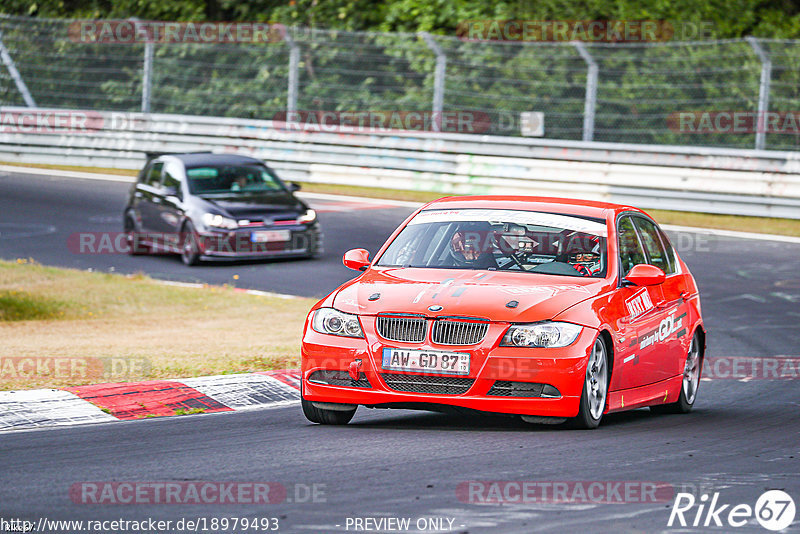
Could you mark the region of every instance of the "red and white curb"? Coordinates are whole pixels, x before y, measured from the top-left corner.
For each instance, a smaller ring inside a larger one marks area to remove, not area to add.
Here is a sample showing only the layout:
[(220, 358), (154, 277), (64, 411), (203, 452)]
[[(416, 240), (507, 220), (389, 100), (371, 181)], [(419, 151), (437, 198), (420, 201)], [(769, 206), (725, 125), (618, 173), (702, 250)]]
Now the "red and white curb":
[(47, 389), (0, 392), (0, 431), (20, 430), (51, 427), (200, 413), (211, 413), (286, 406), (299, 402), (300, 370), (281, 370), (241, 374), (222, 375), (174, 380), (163, 380), (78, 386), (61, 389)]

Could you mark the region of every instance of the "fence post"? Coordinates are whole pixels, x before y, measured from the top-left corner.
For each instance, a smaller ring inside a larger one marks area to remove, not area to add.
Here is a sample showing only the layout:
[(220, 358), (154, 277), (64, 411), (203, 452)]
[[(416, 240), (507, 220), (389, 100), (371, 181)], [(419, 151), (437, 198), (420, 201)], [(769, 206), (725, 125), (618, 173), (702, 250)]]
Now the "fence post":
[(150, 113), (151, 103), (152, 79), (153, 55), (153, 43), (149, 41), (145, 43), (144, 52), (143, 72), (141, 109), (142, 113)]
[(761, 70), (759, 88), (758, 111), (756, 127), (755, 149), (764, 151), (766, 138), (766, 115), (769, 109), (769, 97), (772, 65), (769, 56), (760, 44), (756, 38), (749, 36), (746, 39), (758, 57), (761, 63)]
[(289, 59), (288, 85), (287, 92), (287, 113), (286, 122), (294, 120), (297, 110), (298, 91), (299, 77), (299, 68), (300, 48), (291, 36), (289, 32), (290, 28), (286, 28), (284, 32), (284, 36), (287, 43), (290, 48)]
[(17, 69), (13, 60), (2, 40), (2, 33), (0, 30), (0, 58), (6, 67), (17, 88), (20, 92), (27, 106), (32, 108), (36, 107), (36, 103)]
[(598, 65), (586, 48), (583, 42), (578, 41), (574, 41), (573, 44), (583, 59), (586, 63), (588, 68), (585, 95), (583, 130), (583, 141), (592, 141), (594, 133), (595, 114), (598, 72)]
[(428, 47), (436, 56), (436, 61), (434, 83), (434, 90), (432, 107), (433, 117), (433, 127), (434, 131), (440, 131), (440, 127), (442, 120), (446, 70), (446, 56), (444, 52), (438, 44), (428, 32), (420, 32), (419, 34), (423, 39)]

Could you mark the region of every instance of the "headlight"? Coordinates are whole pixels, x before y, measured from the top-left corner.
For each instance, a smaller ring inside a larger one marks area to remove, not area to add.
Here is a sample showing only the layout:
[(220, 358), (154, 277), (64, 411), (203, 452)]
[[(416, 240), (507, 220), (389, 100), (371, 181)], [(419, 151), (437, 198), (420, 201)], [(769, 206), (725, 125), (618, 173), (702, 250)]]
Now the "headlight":
[(332, 308), (320, 308), (314, 312), (314, 316), (312, 320), (312, 328), (317, 332), (348, 337), (364, 338), (357, 315), (345, 313)]
[(501, 341), (500, 346), (532, 347), (555, 348), (568, 346), (576, 340), (582, 329), (579, 325), (562, 322), (543, 322), (527, 324), (516, 324), (511, 326)]
[(202, 218), (203, 222), (208, 226), (213, 227), (227, 229), (237, 229), (238, 225), (236, 221), (218, 214), (205, 213)]
[(297, 223), (308, 223), (313, 222), (316, 218), (316, 212), (312, 209), (308, 209), (304, 214), (300, 215), (297, 219)]

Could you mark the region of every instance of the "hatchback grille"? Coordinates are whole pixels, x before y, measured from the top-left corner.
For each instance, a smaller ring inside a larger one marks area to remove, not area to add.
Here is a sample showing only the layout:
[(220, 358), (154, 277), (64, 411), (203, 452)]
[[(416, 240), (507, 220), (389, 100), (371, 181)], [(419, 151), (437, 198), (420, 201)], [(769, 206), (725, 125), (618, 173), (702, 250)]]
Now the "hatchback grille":
[(380, 336), (388, 340), (406, 342), (420, 342), (424, 341), (426, 334), (426, 319), (417, 317), (401, 317), (379, 316), (377, 319), (377, 330)]
[(448, 345), (472, 345), (480, 343), (486, 335), (488, 328), (488, 323), (482, 322), (471, 322), (447, 320), (439, 320), (434, 323), (432, 334), (432, 341), (437, 344)]
[(460, 395), (467, 392), (474, 382), (474, 379), (461, 377), (447, 377), (414, 375), (392, 374), (382, 373), (381, 376), (389, 388), (398, 391), (419, 393), (436, 394)]

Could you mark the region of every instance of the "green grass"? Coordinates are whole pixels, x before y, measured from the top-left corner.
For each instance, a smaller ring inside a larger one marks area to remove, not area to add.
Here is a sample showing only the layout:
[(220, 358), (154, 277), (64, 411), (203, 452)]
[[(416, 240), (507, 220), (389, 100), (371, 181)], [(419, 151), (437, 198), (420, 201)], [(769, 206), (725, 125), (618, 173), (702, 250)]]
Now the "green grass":
[(72, 306), (71, 304), (44, 296), (31, 294), (24, 291), (10, 290), (0, 290), (0, 320), (5, 322), (56, 319), (63, 319), (65, 314)]
[[(287, 299), (245, 294), (227, 286), (209, 286), (201, 289), (167, 286), (142, 275), (128, 276), (48, 267), (22, 260), (15, 262), (0, 261), (0, 386), (0, 390), (63, 387), (95, 383), (180, 378), (298, 367), (304, 319), (315, 300), (303, 298)], [(56, 361), (69, 363), (74, 360), (84, 366), (87, 372), (55, 372)], [(32, 361), (49, 360), (50, 369), (36, 367), (33, 374), (21, 362), (26, 359)], [(110, 361), (127, 365), (119, 374), (105, 366)]]

